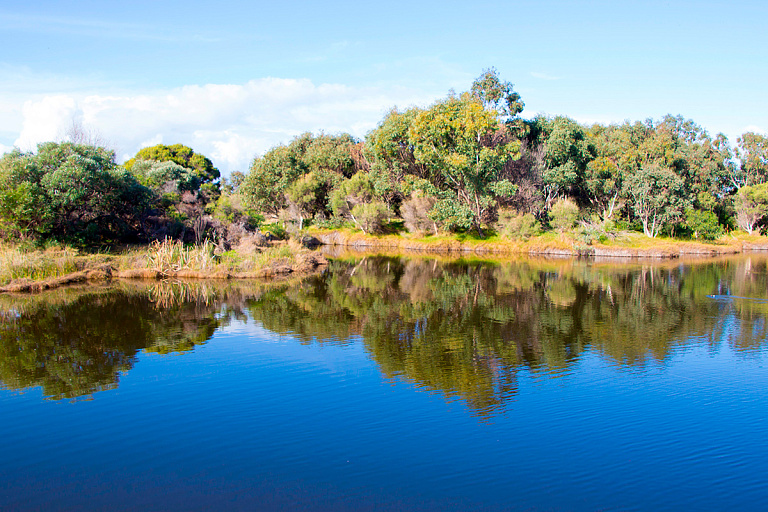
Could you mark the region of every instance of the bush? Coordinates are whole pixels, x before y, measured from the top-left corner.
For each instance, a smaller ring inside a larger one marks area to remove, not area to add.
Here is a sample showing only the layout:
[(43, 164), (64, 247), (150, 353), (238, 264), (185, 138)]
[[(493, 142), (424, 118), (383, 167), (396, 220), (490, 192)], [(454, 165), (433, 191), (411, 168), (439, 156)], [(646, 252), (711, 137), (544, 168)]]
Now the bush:
[(434, 198), (419, 196), (410, 198), (401, 205), (401, 214), (403, 218), (406, 229), (411, 233), (415, 233), (422, 236), (431, 232), (437, 235), (437, 224), (429, 217), (429, 213), (436, 201)]
[(719, 223), (717, 215), (712, 212), (693, 209), (686, 210), (686, 219), (685, 224), (693, 233), (694, 238), (702, 238), (706, 240), (714, 240), (719, 238), (723, 233), (723, 228)]
[(550, 210), (549, 214), (550, 223), (553, 228), (560, 232), (566, 231), (574, 227), (579, 216), (579, 208), (570, 198), (561, 198), (556, 201)]
[(392, 214), (390, 210), (386, 204), (380, 201), (372, 201), (374, 202), (358, 204), (354, 207), (351, 212), (357, 224), (365, 233), (372, 234), (377, 234), (382, 232), (384, 223)]
[(541, 225), (531, 213), (520, 213), (514, 210), (500, 210), (497, 226), (497, 230), (500, 235), (505, 238), (514, 240), (521, 239), (525, 240), (540, 235), (542, 232)]
[(280, 240), (284, 240), (288, 238), (288, 232), (284, 225), (284, 224), (277, 222), (269, 224), (263, 224), (260, 229), (265, 233), (269, 233), (275, 238)]

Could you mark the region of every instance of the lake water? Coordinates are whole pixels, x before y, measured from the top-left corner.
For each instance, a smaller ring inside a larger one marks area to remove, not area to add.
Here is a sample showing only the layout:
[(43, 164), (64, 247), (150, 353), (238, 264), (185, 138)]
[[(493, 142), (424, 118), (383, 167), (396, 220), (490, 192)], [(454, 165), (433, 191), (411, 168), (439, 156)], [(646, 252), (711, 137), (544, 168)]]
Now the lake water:
[(273, 283), (152, 282), (61, 289), (34, 296), (0, 296), (0, 510), (761, 510), (768, 504), (768, 324), (768, 269), (766, 256), (752, 254), (714, 261), (632, 263), (567, 260), (463, 261), (414, 257), (339, 256), (321, 276)]

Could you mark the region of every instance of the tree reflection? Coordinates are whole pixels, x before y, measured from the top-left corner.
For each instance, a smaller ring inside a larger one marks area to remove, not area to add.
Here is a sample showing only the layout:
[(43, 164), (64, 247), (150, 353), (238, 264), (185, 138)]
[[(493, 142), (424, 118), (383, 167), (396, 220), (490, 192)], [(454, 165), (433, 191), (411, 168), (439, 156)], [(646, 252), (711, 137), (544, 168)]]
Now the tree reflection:
[(381, 256), (332, 260), (325, 274), (291, 282), (264, 284), (154, 282), (149, 285), (132, 283), (71, 293), (64, 291), (24, 299), (0, 297), (0, 378), (5, 387), (17, 390), (40, 385), (45, 396), (58, 399), (84, 396), (117, 386), (120, 375), (134, 366), (139, 350), (164, 354), (191, 350), (210, 339), (216, 330), (233, 321), (255, 321), (268, 330), (306, 344), (360, 343), (388, 378), (397, 379), (462, 400), (479, 415), (492, 415), (516, 397), (519, 371), (544, 375), (566, 373), (588, 350), (615, 364), (636, 368), (666, 364), (674, 354), (695, 344), (716, 352), (725, 345), (745, 354), (763, 349), (768, 331), (765, 319), (768, 312), (766, 258), (753, 255), (693, 263), (669, 262), (609, 264), (575, 260), (470, 261)]
[(531, 372), (558, 373), (568, 369), (586, 350), (596, 351), (617, 364), (640, 367), (649, 364), (662, 364), (692, 341), (707, 343), (714, 351), (721, 340), (727, 340), (735, 350), (764, 345), (766, 303), (730, 300), (724, 304), (707, 297), (724, 291), (759, 297), (766, 297), (765, 259), (749, 257), (691, 264), (677, 262), (611, 265), (574, 260), (536, 260), (501, 263), (449, 261), (395, 257), (368, 257), (358, 260), (335, 260), (326, 274), (298, 287), (276, 290), (249, 305), (252, 317), (274, 332), (292, 333), (304, 343), (326, 343), (358, 336), (386, 376), (405, 379), (421, 387), (464, 399), (470, 408), (484, 416), (500, 408), (517, 394), (516, 374), (522, 367)]
[(207, 341), (219, 326), (219, 321), (213, 315), (213, 305), (200, 312), (200, 302), (182, 302), (172, 306), (159, 308), (153, 296), (158, 290), (146, 287), (141, 291), (122, 288), (86, 292), (64, 297), (53, 295), (24, 302), (21, 311), (16, 308), (5, 308), (6, 314), (0, 324), (0, 379), (5, 387), (16, 390), (40, 385), (44, 396), (52, 399), (75, 398), (90, 395), (97, 391), (116, 388), (120, 373), (133, 368), (140, 350), (162, 353), (183, 352)]

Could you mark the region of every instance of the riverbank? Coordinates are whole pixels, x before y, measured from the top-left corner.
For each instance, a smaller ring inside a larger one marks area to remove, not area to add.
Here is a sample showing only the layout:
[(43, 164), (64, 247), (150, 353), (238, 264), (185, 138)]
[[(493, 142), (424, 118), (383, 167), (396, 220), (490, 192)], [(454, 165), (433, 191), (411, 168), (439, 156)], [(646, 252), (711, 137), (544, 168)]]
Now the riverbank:
[(36, 292), (89, 281), (106, 281), (116, 279), (215, 279), (221, 280), (242, 279), (267, 279), (290, 275), (303, 275), (315, 272), (326, 266), (327, 262), (322, 254), (305, 248), (295, 243), (281, 242), (262, 247), (243, 245), (234, 250), (217, 255), (212, 245), (206, 244), (196, 247), (185, 247), (178, 242), (167, 241), (144, 247), (132, 248), (112, 253), (82, 254), (71, 248), (51, 248), (44, 250), (24, 250), (17, 247), (3, 247), (0, 251), (0, 292)]
[(527, 240), (504, 240), (497, 237), (484, 240), (458, 236), (415, 238), (399, 235), (371, 235), (345, 230), (313, 230), (310, 234), (324, 245), (346, 247), (358, 250), (367, 250), (371, 249), (434, 253), (481, 254), (515, 254), (610, 258), (677, 258), (685, 256), (718, 256), (753, 251), (768, 251), (768, 237), (743, 234), (725, 236), (716, 241), (706, 242), (647, 237), (639, 233), (624, 233), (607, 242), (586, 244), (568, 233), (560, 234), (550, 233)]
[(497, 255), (517, 256), (586, 257), (602, 260), (706, 258), (756, 251), (768, 251), (768, 237), (744, 234), (730, 235), (713, 242), (688, 241), (663, 238), (651, 239), (637, 233), (624, 233), (607, 242), (587, 245), (568, 233), (562, 234), (549, 233), (526, 241), (511, 241), (495, 238), (480, 240), (460, 235), (419, 238), (397, 235), (374, 236), (347, 230), (310, 230), (303, 243), (294, 242), (273, 242), (260, 246), (245, 242), (231, 251), (216, 254), (215, 247), (209, 243), (194, 247), (186, 247), (179, 242), (167, 241), (110, 253), (84, 254), (67, 247), (32, 251), (11, 247), (0, 248), (0, 293), (15, 292), (36, 292), (78, 283), (119, 279), (269, 279), (289, 275), (305, 275), (321, 270), (328, 264), (322, 253), (306, 248), (314, 242), (324, 245), (327, 249), (340, 248), (356, 251), (384, 251), (390, 254), (405, 253), (436, 254), (461, 257)]

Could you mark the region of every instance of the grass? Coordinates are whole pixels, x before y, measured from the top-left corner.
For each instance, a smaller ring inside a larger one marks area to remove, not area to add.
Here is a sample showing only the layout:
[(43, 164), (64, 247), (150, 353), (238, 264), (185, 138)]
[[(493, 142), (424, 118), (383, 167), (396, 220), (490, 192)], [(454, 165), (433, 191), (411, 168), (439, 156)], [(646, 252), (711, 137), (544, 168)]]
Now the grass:
[(0, 286), (5, 286), (15, 280), (41, 281), (61, 277), (74, 272), (95, 268), (106, 263), (119, 270), (148, 269), (167, 275), (186, 270), (203, 274), (224, 273), (249, 273), (282, 266), (293, 266), (299, 263), (304, 253), (309, 252), (294, 241), (243, 252), (231, 251), (220, 254), (215, 253), (215, 245), (208, 241), (198, 245), (186, 245), (176, 240), (163, 240), (148, 245), (118, 250), (110, 254), (106, 253), (89, 254), (70, 247), (54, 247), (43, 250), (8, 244), (0, 244)]
[(74, 248), (50, 248), (43, 251), (26, 249), (18, 246), (6, 245), (0, 245), (0, 285), (5, 285), (14, 280), (24, 278), (39, 280), (62, 276), (84, 268), (84, 260)]

